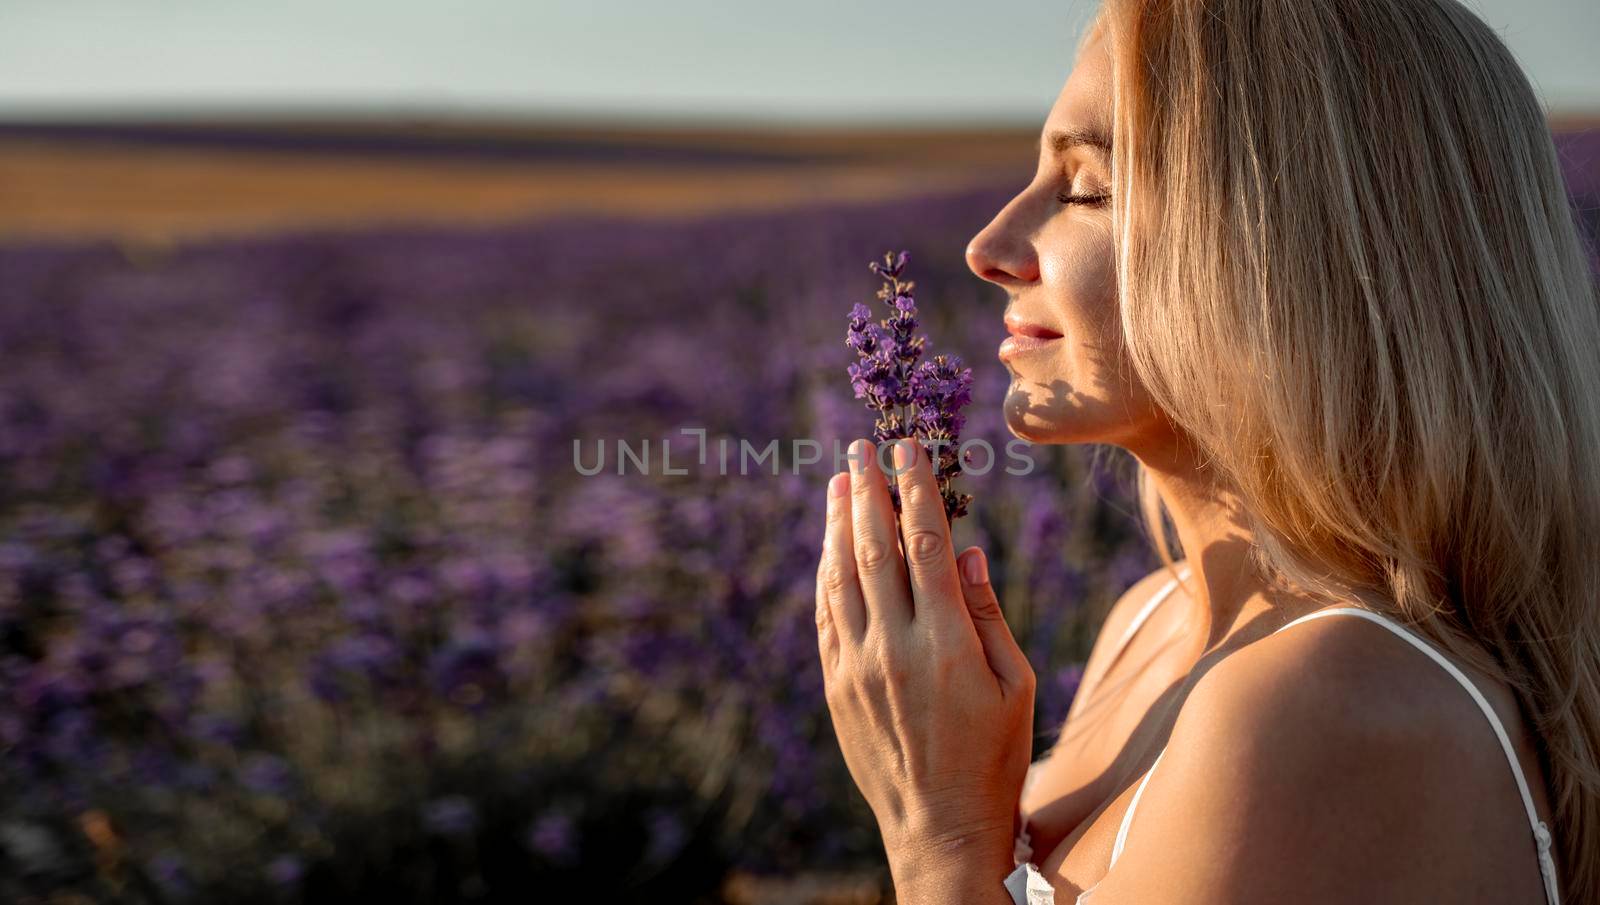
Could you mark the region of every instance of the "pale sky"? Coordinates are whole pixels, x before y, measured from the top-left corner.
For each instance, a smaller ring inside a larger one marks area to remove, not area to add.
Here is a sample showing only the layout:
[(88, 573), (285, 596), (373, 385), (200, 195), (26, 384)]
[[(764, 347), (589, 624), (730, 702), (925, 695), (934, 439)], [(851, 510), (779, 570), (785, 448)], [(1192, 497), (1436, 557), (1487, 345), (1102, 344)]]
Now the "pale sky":
[[(1044, 116), (1069, 71), (1077, 35), (1094, 7), (1090, 0), (882, 0), (872, 5), (831, 0), (559, 0), (459, 0), (425, 3), (402, 0), (0, 0), (0, 120), (51, 116), (201, 112), (309, 111), (446, 114), (551, 112), (765, 120), (1035, 121)], [(1600, 0), (1464, 0), (1504, 36), (1551, 111), (1600, 113)]]

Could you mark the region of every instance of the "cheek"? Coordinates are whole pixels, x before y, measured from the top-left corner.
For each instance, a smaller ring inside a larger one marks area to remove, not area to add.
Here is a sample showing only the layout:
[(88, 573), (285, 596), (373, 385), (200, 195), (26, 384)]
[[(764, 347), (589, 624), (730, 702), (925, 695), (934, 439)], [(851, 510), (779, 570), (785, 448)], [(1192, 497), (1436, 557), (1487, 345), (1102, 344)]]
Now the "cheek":
[(1074, 225), (1070, 235), (1057, 245), (1058, 252), (1041, 262), (1041, 278), (1058, 289), (1052, 294), (1069, 337), (1084, 345), (1098, 347), (1113, 339), (1120, 329), (1116, 298), (1115, 259), (1108, 228), (1086, 223)]

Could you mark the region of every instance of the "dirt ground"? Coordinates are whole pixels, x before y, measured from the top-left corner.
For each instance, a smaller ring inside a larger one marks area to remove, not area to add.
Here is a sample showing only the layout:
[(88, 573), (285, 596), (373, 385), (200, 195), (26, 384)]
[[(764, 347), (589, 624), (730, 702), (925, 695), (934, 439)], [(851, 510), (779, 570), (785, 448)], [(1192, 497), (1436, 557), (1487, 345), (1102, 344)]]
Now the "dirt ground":
[(375, 223), (473, 223), (535, 219), (572, 211), (649, 217), (790, 205), (804, 201), (871, 200), (1009, 181), (1025, 184), (1034, 167), (1037, 132), (1031, 129), (803, 130), (775, 131), (438, 124), (237, 123), (55, 126), (0, 125), (0, 238), (88, 236), (159, 239), (311, 226), (356, 228)]

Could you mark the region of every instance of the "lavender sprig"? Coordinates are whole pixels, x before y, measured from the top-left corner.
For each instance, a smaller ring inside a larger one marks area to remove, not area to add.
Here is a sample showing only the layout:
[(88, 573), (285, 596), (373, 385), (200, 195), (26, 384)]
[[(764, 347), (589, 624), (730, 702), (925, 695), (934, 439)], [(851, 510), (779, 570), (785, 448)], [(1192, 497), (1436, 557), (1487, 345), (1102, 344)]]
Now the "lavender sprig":
[[(957, 356), (940, 354), (922, 361), (927, 339), (919, 334), (913, 281), (901, 280), (910, 252), (886, 253), (882, 262), (873, 261), (868, 266), (885, 280), (876, 297), (886, 303), (890, 315), (874, 322), (871, 307), (857, 302), (851, 309), (845, 343), (856, 352), (859, 360), (847, 368), (855, 394), (876, 416), (873, 436), (878, 445), (909, 437), (917, 440), (928, 450), (948, 522), (965, 515), (972, 496), (956, 492), (951, 484), (959, 471), (958, 451), (959, 436), (965, 420), (959, 410), (970, 402), (972, 373)], [(901, 511), (897, 485), (889, 484), (895, 512)]]

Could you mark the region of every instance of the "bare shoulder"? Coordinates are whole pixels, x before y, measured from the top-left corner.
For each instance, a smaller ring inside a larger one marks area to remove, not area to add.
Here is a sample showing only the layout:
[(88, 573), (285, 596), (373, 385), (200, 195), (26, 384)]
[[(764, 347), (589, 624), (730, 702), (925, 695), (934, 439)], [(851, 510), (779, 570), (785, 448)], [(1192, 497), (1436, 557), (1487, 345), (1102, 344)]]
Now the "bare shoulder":
[[(1197, 681), (1178, 718), (1189, 715), (1186, 731), (1197, 733), (1223, 719), (1235, 730), (1248, 730), (1245, 737), (1259, 744), (1306, 744), (1306, 734), (1331, 734), (1370, 744), (1384, 743), (1421, 750), (1457, 749), (1488, 750), (1504, 769), (1504, 756), (1486, 718), (1471, 695), (1452, 674), (1409, 639), (1359, 613), (1326, 613), (1266, 636), (1223, 658)], [(1480, 693), (1509, 700), (1509, 692), (1479, 675), (1471, 680)], [(1410, 637), (1432, 650), (1433, 646), (1413, 632)], [(1502, 721), (1516, 716), (1500, 713)]]
[(1526, 821), (1503, 752), (1471, 696), (1438, 664), (1388, 629), (1357, 615), (1313, 619), (1252, 643), (1221, 659), (1197, 680), (1180, 710), (1162, 759), (1146, 785), (1118, 868), (1096, 894), (1097, 901), (1282, 902), (1520, 901), (1540, 889)]

